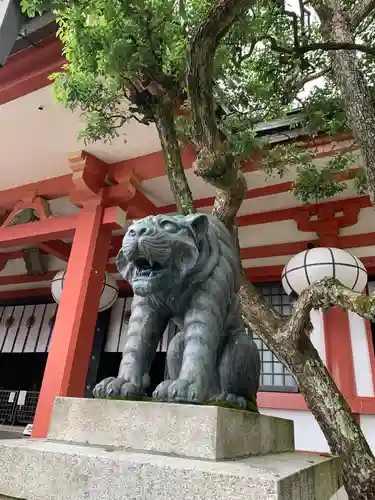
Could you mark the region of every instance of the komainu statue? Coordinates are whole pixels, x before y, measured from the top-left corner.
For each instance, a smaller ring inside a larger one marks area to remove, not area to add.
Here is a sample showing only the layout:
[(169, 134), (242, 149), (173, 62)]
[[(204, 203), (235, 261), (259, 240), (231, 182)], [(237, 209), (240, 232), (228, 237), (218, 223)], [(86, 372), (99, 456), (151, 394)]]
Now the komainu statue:
[(259, 384), (260, 368), (259, 352), (251, 336), (246, 333), (241, 316), (238, 294), (240, 272), (239, 259), (228, 230), (216, 217), (204, 214), (187, 215), (159, 215), (147, 217), (132, 224), (126, 233), (117, 260), (117, 267), (122, 276), (132, 282), (134, 294), (126, 341), (117, 378), (106, 378), (94, 388), (94, 397), (138, 397), (144, 394), (147, 387), (148, 373), (160, 340), (169, 321), (173, 319), (181, 330), (173, 339), (167, 351), (168, 380), (163, 381), (154, 391), (153, 398), (162, 401), (201, 403), (212, 401), (223, 401), (244, 408), (251, 402), (255, 403)]

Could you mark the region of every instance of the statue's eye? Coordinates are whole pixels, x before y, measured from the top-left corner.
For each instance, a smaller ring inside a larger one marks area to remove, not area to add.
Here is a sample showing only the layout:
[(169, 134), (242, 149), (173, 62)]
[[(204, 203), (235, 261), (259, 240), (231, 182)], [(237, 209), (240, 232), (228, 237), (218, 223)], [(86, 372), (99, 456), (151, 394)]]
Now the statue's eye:
[(171, 233), (177, 233), (179, 230), (178, 226), (168, 221), (164, 221), (160, 223), (160, 227), (164, 230)]

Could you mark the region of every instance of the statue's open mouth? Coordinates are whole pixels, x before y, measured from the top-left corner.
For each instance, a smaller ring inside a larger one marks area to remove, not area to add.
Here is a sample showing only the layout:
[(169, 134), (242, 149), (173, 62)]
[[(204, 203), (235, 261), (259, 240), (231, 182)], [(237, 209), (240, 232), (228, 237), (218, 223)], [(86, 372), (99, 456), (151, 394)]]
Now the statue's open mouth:
[(142, 257), (143, 258), (138, 258), (134, 261), (136, 273), (134, 278), (143, 277), (141, 278), (149, 277), (151, 278), (162, 273), (166, 269), (157, 262), (152, 261)]

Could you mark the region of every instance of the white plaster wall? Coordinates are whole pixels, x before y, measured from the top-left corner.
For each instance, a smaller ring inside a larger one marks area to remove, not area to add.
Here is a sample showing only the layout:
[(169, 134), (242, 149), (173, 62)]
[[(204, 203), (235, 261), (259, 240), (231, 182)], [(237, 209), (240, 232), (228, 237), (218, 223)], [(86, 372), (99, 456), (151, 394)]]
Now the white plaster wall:
[[(315, 419), (310, 411), (261, 408), (260, 411), (262, 414), (286, 419), (294, 421), (295, 443), (296, 450), (316, 452), (328, 452), (330, 451), (326, 440)], [(360, 417), (360, 424), (364, 434), (373, 452), (375, 452), (375, 415), (370, 415), (362, 414)]]
[(360, 417), (360, 424), (363, 432), (373, 452), (375, 453), (375, 415), (371, 415), (361, 414)]
[(313, 330), (311, 334), (311, 340), (314, 346), (317, 350), (324, 364), (326, 364), (326, 352), (324, 330), (323, 315), (322, 311), (318, 310), (312, 310), (310, 314), (311, 321), (313, 326)]
[(326, 440), (316, 421), (311, 412), (299, 410), (292, 410), (266, 409), (261, 408), (260, 411), (263, 414), (286, 419), (294, 420), (295, 446), (296, 450), (318, 452), (328, 452), (330, 451)]
[(345, 488), (341, 488), (330, 500), (348, 500), (348, 497), (344, 489)]
[(372, 375), (369, 351), (369, 347), (365, 322), (361, 317), (356, 314), (349, 312), (349, 319), (351, 338), (356, 387), (358, 396), (367, 397), (374, 397), (374, 384)]

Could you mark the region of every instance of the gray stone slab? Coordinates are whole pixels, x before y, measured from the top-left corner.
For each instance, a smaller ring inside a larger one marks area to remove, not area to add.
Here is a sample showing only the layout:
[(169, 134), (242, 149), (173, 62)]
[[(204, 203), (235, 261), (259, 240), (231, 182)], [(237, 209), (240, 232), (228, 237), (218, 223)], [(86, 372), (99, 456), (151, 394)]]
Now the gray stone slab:
[(125, 401), (102, 399), (56, 398), (48, 438), (68, 442), (110, 446), (141, 451), (148, 451), (187, 457), (214, 459), (232, 458), (294, 450), (294, 440), (293, 421), (219, 407), (150, 402)]
[(109, 451), (103, 448), (52, 442), (47, 440), (7, 441), (0, 442), (0, 495), (15, 499), (40, 500), (239, 500), (329, 500), (341, 486), (340, 463), (338, 459), (297, 452), (259, 456), (233, 461), (210, 461), (125, 451)]
[(4, 431), (0, 430), (0, 440), (7, 439), (20, 439), (24, 438), (23, 434), (18, 432)]

